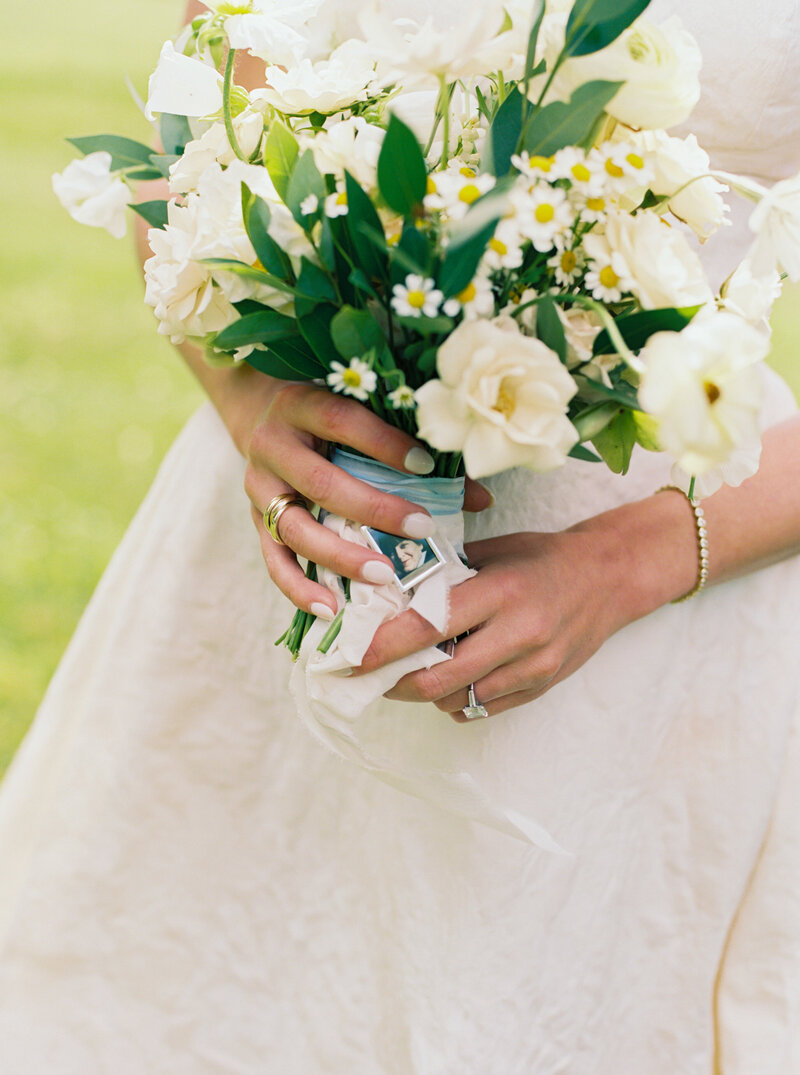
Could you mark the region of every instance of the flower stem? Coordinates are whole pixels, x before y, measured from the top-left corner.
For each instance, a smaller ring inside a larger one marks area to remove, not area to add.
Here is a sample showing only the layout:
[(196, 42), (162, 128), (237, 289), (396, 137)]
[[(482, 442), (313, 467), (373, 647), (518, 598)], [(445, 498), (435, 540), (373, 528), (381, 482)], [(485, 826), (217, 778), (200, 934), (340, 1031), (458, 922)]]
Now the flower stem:
[(223, 118), (228, 139), (231, 147), (238, 159), (248, 164), (248, 159), (240, 147), (234, 131), (231, 107), (231, 92), (236, 50), (231, 48), (228, 52), (223, 83)]

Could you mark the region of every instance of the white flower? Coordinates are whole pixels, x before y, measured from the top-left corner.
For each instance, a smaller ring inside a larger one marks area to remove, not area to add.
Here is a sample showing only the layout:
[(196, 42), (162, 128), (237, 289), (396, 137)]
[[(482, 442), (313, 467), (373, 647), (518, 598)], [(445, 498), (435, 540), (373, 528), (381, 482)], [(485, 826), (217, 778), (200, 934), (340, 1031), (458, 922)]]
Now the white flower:
[(542, 472), (562, 465), (578, 437), (565, 412), (577, 388), (555, 353), (538, 340), (523, 336), (512, 319), (505, 318), (501, 324), (480, 320), (462, 322), (439, 349), (437, 363), (440, 380), (431, 380), (416, 391), (419, 436), (439, 451), (463, 451), (467, 473), (474, 479), (520, 465)]
[(317, 212), (319, 205), (319, 199), (317, 195), (310, 194), (300, 202), (300, 211), (303, 216), (310, 216)]
[(699, 499), (709, 497), (719, 490), (723, 484), (734, 487), (738, 486), (757, 472), (760, 462), (762, 447), (761, 437), (755, 439), (735, 448), (726, 462), (700, 475), (689, 475), (676, 463), (671, 470), (671, 481), (688, 493), (692, 478), (695, 479), (694, 496)]
[(496, 181), (490, 174), (478, 174), (471, 168), (455, 163), (448, 171), (431, 174), (428, 178), (428, 192), (424, 199), (425, 208), (441, 212), (451, 221), (463, 220), (472, 205), (494, 188)]
[(749, 226), (757, 236), (751, 257), (756, 275), (765, 275), (776, 268), (782, 269), (792, 281), (800, 280), (800, 175), (777, 183), (765, 194), (750, 217)]
[(774, 303), (781, 294), (781, 278), (777, 271), (773, 271), (764, 276), (755, 276), (750, 258), (745, 258), (737, 268), (724, 283), (721, 289), (721, 300), (724, 308), (742, 317), (754, 326), (770, 333), (769, 318)]
[(605, 235), (600, 233), (593, 233), (586, 236), (583, 243), (586, 256), (590, 259), (591, 265), (586, 273), (585, 282), (586, 286), (594, 298), (606, 303), (615, 303), (621, 300), (623, 292), (628, 292), (632, 290), (634, 282), (624, 256), (614, 248)]
[(516, 220), (520, 233), (531, 241), (535, 249), (540, 252), (548, 252), (555, 246), (558, 240), (574, 223), (574, 215), (564, 190), (545, 183), (538, 183), (531, 188), (525, 189), (524, 180), (522, 185), (518, 183), (509, 194), (509, 201), (516, 211)]
[(371, 392), (375, 391), (377, 380), (377, 376), (368, 363), (357, 357), (353, 357), (346, 367), (338, 361), (331, 362), (331, 369), (326, 378), (328, 384), (334, 391), (349, 395), (363, 402), (367, 401)]
[(724, 223), (728, 208), (721, 194), (729, 189), (709, 175), (710, 164), (708, 155), (699, 145), (694, 134), (684, 138), (671, 137), (662, 131), (643, 131), (630, 136), (647, 156), (653, 172), (649, 185), (654, 194), (669, 196), (668, 208), (678, 218), (686, 223), (703, 242)]
[[(590, 362), (593, 356), (593, 344), (603, 325), (601, 319), (595, 311), (578, 306), (565, 309), (557, 302), (555, 309), (564, 329), (567, 345), (566, 365), (570, 368)], [(619, 356), (614, 355), (615, 365), (620, 363)]]
[(307, 58), (286, 70), (273, 65), (266, 69), (267, 88), (260, 93), (266, 101), (279, 111), (292, 115), (308, 114), (315, 111), (324, 114), (337, 112), (367, 98), (367, 88), (374, 79), (374, 62), (366, 46), (361, 42), (350, 40), (331, 53), (330, 59), (313, 64)]
[(555, 281), (562, 287), (570, 287), (581, 275), (585, 266), (585, 260), (583, 250), (579, 247), (572, 248), (566, 244), (562, 238), (558, 237), (556, 241), (556, 251), (546, 264), (554, 270)]
[(343, 186), (341, 189), (332, 193), (326, 197), (324, 205), (325, 215), (329, 218), (334, 218), (347, 215), (348, 211), (347, 191)]
[(618, 81), (625, 83), (606, 107), (607, 113), (631, 128), (667, 128), (685, 121), (700, 96), (699, 72), (702, 60), (698, 45), (674, 15), (658, 26), (640, 17), (608, 46), (599, 52), (569, 59), (563, 64), (554, 81), (553, 91), (560, 99), (566, 99), (579, 85), (596, 79)]
[(102, 150), (70, 162), (63, 172), (52, 177), (53, 190), (63, 206), (77, 222), (96, 227), (103, 227), (116, 238), (122, 238), (126, 231), (126, 209), (131, 200), (131, 192), (125, 182), (118, 176), (111, 173), (111, 155)]
[[(638, 205), (652, 177), (652, 169), (635, 146), (627, 142), (606, 142), (589, 153), (589, 163), (597, 166), (607, 188), (621, 196), (633, 197), (634, 205)], [(640, 192), (637, 198), (634, 193)]]
[(329, 174), (341, 179), (346, 169), (363, 187), (372, 188), (376, 185), (376, 167), (385, 134), (383, 129), (367, 122), (363, 117), (353, 117), (346, 119), (332, 118), (310, 143), (317, 169), (324, 175)]
[(146, 117), (152, 121), (155, 113), (168, 113), (192, 117), (203, 117), (215, 114), (222, 108), (222, 81), (216, 69), (199, 58), (186, 56), (176, 51), (171, 41), (167, 41), (163, 46), (158, 64), (149, 81), (149, 94), (145, 112)]
[(489, 280), (484, 277), (476, 277), (470, 284), (457, 295), (447, 300), (443, 307), (443, 311), (447, 316), (454, 317), (462, 313), (466, 320), (478, 317), (488, 317), (493, 315), (495, 307), (494, 294)]
[[(713, 296), (698, 255), (690, 248), (685, 237), (675, 228), (669, 227), (656, 213), (639, 212), (635, 216), (624, 212), (614, 212), (607, 215), (603, 241), (612, 252), (611, 264), (620, 277), (626, 276), (626, 289), (635, 295), (644, 309), (650, 309), (673, 306), (680, 307), (711, 303)], [(591, 233), (583, 240), (586, 253), (591, 258), (595, 258), (594, 250), (600, 238)]]
[[(174, 194), (187, 194), (196, 190), (201, 176), (212, 164), (230, 165), (237, 158), (228, 138), (224, 123), (216, 122), (198, 139), (194, 139), (187, 144), (182, 155), (170, 168), (170, 189)], [(251, 156), (259, 145), (264, 131), (264, 116), (258, 111), (246, 110), (233, 120), (234, 132), (242, 152), (247, 156)]]
[(388, 401), (394, 409), (413, 409), (416, 405), (414, 391), (410, 386), (403, 384), (396, 389), (389, 393), (387, 397)]
[(605, 183), (603, 162), (595, 153), (588, 156), (583, 150), (573, 146), (569, 146), (557, 151), (548, 174), (551, 180), (562, 178), (568, 180), (571, 186), (586, 196), (601, 192)]
[[(391, 99), (391, 109), (415, 134), (423, 147), (428, 143), (434, 123), (439, 93), (438, 89), (421, 89), (409, 90), (404, 88)], [(449, 132), (450, 152), (461, 142), (462, 148), (460, 155), (462, 159), (475, 151), (475, 143), (480, 134), (477, 115), (470, 112), (470, 105), (474, 103), (470, 95), (457, 85), (450, 100)], [(436, 162), (440, 159), (443, 151), (443, 126), (441, 122), (430, 148), (429, 160)]]
[(231, 48), (245, 50), (271, 64), (289, 67), (295, 65), (304, 58), (306, 50), (306, 37), (286, 22), (286, 16), (291, 10), (291, 5), (286, 5), (285, 10), (278, 15), (266, 13), (248, 13), (235, 15), (225, 20), (225, 28)]
[(481, 263), (482, 267), (491, 271), (503, 269), (515, 269), (522, 265), (523, 253), (522, 247), (523, 239), (519, 232), (513, 217), (499, 223), (494, 235), (489, 241)]
[(444, 296), (440, 290), (436, 289), (434, 280), (414, 274), (406, 276), (405, 284), (396, 284), (393, 289), (392, 307), (399, 316), (406, 317), (434, 317), (438, 312)]
[(640, 356), (644, 365), (639, 394), (642, 407), (658, 420), (658, 440), (687, 473), (701, 475), (728, 461), (736, 448), (753, 443), (758, 436), (758, 421), (763, 389), (757, 363), (766, 356), (769, 346), (765, 336), (733, 314), (721, 312), (696, 319), (679, 333), (661, 332), (650, 337)]

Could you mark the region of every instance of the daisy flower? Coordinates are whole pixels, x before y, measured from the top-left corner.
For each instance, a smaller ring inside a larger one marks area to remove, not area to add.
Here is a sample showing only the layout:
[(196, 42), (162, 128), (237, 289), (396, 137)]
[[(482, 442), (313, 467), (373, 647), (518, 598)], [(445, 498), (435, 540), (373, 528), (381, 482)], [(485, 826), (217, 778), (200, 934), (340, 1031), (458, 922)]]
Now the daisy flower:
[(510, 197), (518, 212), (518, 224), (520, 232), (531, 241), (535, 249), (540, 252), (549, 252), (556, 243), (557, 238), (573, 225), (573, 212), (564, 190), (545, 184), (537, 184), (523, 194), (518, 188), (512, 191)]
[(476, 277), (465, 289), (455, 296), (447, 300), (443, 307), (443, 312), (450, 317), (455, 317), (461, 312), (467, 320), (479, 317), (491, 316), (494, 312), (495, 303), (493, 291), (489, 280), (484, 277)]
[(547, 262), (548, 266), (554, 270), (555, 279), (558, 284), (564, 287), (572, 285), (580, 277), (585, 265), (585, 260), (581, 248), (570, 249), (560, 237), (556, 242), (556, 252)]
[(579, 209), (581, 220), (587, 223), (603, 223), (611, 206), (609, 200), (602, 195), (593, 195), (586, 197)]
[(523, 259), (522, 244), (523, 240), (519, 233), (515, 221), (515, 216), (503, 220), (499, 223), (494, 235), (489, 241), (482, 260), (482, 266), (491, 271), (517, 269), (522, 263)]
[(395, 409), (413, 409), (416, 405), (414, 391), (409, 385), (403, 384), (388, 394), (387, 399), (391, 406)]
[(635, 147), (631, 143), (606, 144), (589, 154), (593, 161), (599, 160), (602, 171), (613, 190), (624, 193), (632, 187), (646, 187), (653, 177), (653, 169)]
[(591, 157), (578, 147), (568, 146), (558, 151), (555, 155), (550, 176), (550, 180), (558, 178), (566, 179), (570, 182), (572, 190), (579, 191), (585, 196), (600, 192), (604, 183), (602, 162), (595, 156)]
[(436, 289), (434, 280), (413, 274), (407, 276), (404, 284), (396, 284), (393, 289), (392, 307), (400, 317), (434, 317), (438, 312), (444, 297), (442, 292)]
[(554, 157), (547, 157), (536, 155), (530, 156), (526, 150), (523, 154), (511, 156), (511, 163), (520, 173), (530, 179), (553, 178), (551, 174), (554, 162)]
[(342, 189), (327, 196), (325, 200), (325, 213), (328, 218), (334, 218), (348, 214), (347, 194), (346, 190)]
[(326, 378), (327, 383), (333, 390), (353, 397), (362, 402), (367, 401), (370, 393), (375, 391), (377, 383), (377, 375), (363, 359), (354, 356), (346, 366), (337, 361), (331, 362), (331, 369)]

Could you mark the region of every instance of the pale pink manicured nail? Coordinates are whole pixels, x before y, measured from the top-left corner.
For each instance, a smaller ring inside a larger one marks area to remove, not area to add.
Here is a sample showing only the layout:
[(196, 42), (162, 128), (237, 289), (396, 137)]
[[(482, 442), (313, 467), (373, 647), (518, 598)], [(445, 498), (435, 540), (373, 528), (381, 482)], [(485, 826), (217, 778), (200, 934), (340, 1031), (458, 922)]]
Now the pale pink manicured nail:
[(393, 582), (395, 577), (392, 567), (388, 564), (378, 561), (370, 561), (363, 565), (361, 572), (362, 578), (368, 582), (375, 584), (387, 584)]
[(430, 474), (433, 469), (435, 464), (432, 456), (427, 451), (420, 447), (414, 447), (409, 450), (404, 460), (404, 465), (407, 470), (415, 474), (422, 475)]
[(329, 622), (335, 618), (335, 613), (330, 607), (323, 603), (319, 602), (315, 602), (311, 606), (310, 612), (319, 618)]
[(404, 534), (412, 538), (424, 538), (429, 537), (433, 534), (435, 527), (434, 521), (432, 517), (426, 514), (420, 513), (412, 513), (405, 517), (402, 523), (402, 529)]

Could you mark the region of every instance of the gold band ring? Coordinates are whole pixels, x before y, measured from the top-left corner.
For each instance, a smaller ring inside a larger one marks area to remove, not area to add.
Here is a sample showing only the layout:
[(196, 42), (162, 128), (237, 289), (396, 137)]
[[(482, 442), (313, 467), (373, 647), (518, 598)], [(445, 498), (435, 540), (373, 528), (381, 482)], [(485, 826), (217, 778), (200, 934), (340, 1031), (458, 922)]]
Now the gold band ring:
[(298, 506), (308, 510), (308, 506), (305, 500), (299, 497), (295, 492), (278, 495), (273, 498), (267, 506), (263, 513), (263, 519), (265, 527), (270, 535), (277, 544), (286, 545), (278, 533), (278, 523), (283, 513), (291, 506)]

